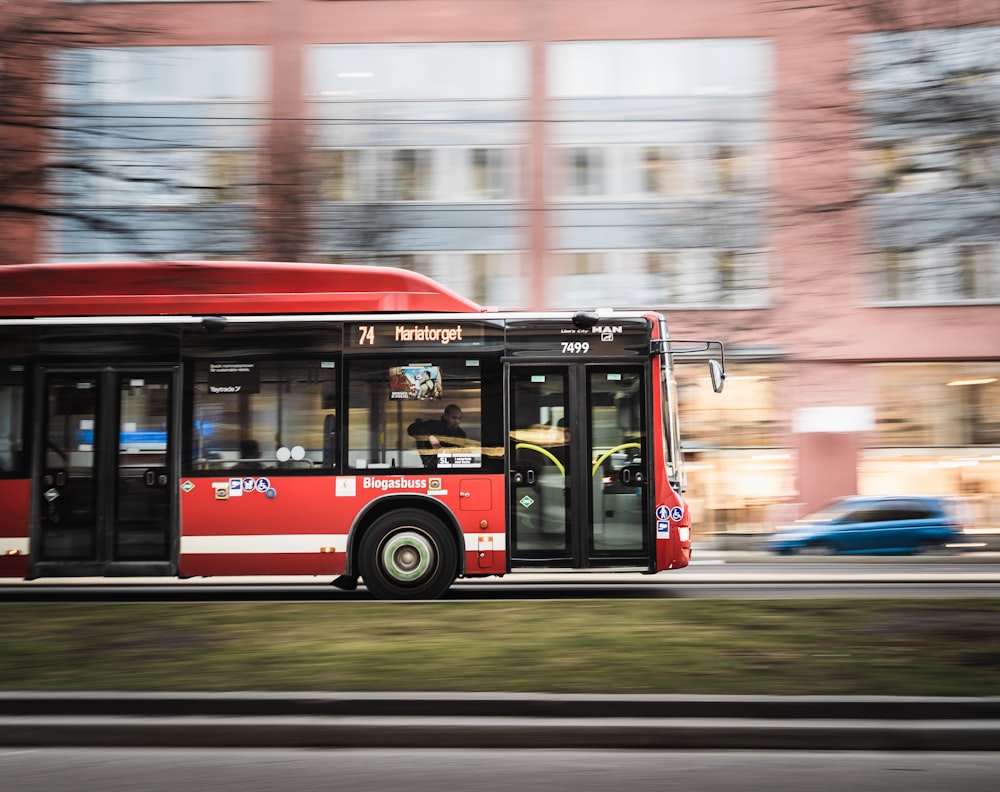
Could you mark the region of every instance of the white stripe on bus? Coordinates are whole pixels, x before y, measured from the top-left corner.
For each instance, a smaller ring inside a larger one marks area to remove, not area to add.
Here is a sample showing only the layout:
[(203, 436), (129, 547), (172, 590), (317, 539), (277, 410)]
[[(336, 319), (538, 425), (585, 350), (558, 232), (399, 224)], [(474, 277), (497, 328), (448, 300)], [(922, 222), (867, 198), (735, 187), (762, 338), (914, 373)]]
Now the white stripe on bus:
[[(180, 551), (182, 555), (191, 554), (257, 554), (347, 552), (347, 537), (342, 534), (292, 534), (288, 535), (239, 535), (185, 536), (181, 538)], [(476, 533), (464, 535), (465, 551), (472, 552), (486, 549), (501, 552), (506, 551), (506, 539), (503, 533)]]
[(28, 537), (0, 537), (0, 555), (28, 555), (30, 543)]

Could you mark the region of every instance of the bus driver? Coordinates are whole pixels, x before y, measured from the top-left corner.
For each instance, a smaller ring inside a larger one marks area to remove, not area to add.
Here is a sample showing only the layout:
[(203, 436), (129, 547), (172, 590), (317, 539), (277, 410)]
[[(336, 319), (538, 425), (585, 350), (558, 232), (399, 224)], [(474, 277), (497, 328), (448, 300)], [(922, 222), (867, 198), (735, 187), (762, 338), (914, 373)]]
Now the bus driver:
[(463, 416), (461, 408), (455, 404), (449, 404), (444, 410), (440, 418), (431, 420), (417, 419), (407, 429), (409, 435), (415, 439), (425, 467), (435, 467), (437, 462), (435, 454), (443, 448), (461, 447), (462, 443), (449, 442), (449, 438), (466, 439), (466, 434), (460, 425)]

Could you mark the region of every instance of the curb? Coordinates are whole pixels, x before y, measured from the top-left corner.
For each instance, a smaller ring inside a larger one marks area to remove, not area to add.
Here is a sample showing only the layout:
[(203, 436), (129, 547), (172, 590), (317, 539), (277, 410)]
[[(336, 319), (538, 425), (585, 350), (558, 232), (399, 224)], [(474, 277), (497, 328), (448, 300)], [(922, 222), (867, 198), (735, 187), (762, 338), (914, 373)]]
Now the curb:
[(369, 693), (248, 693), (244, 694), (95, 692), (82, 694), (0, 693), (0, 745), (24, 747), (246, 747), (575, 748), (853, 750), (996, 751), (1000, 745), (1000, 698), (680, 696)]

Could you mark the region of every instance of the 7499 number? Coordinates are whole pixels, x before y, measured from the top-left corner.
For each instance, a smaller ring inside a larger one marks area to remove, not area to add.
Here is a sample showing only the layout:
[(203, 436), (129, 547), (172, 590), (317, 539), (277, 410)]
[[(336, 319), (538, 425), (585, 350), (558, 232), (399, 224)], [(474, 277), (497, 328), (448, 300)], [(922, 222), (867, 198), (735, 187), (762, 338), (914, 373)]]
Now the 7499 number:
[(570, 342), (561, 342), (561, 350), (562, 354), (585, 354), (589, 352), (590, 345), (589, 342), (583, 341), (572, 341)]

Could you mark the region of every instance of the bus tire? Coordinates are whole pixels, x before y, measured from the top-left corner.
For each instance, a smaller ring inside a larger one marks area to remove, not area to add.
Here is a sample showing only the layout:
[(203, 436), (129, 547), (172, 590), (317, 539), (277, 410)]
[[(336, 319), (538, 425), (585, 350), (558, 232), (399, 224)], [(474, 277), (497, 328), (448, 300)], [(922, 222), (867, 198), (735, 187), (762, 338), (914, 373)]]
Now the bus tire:
[(445, 593), (457, 576), (458, 554), (455, 540), (440, 519), (418, 509), (402, 509), (388, 513), (377, 519), (363, 537), (360, 548), (359, 566), (364, 583), (373, 596), (379, 599), (437, 599)]

